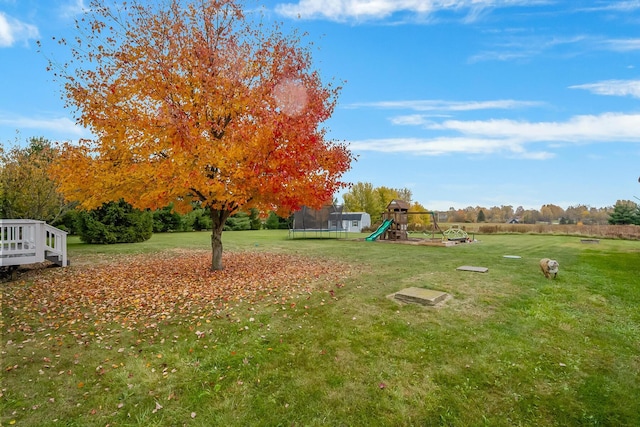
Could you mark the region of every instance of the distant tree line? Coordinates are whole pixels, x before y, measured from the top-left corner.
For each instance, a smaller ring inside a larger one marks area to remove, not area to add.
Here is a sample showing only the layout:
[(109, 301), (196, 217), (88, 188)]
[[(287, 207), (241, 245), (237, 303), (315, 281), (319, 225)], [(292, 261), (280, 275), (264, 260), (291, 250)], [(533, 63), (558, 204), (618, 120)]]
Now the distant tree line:
[[(565, 209), (553, 204), (542, 205), (540, 209), (525, 209), (521, 206), (515, 208), (511, 205), (505, 205), (489, 207), (477, 206), (469, 206), (463, 209), (451, 207), (446, 211), (435, 212), (436, 221), (440, 222), (463, 223), (505, 223), (509, 222), (529, 224), (544, 223), (599, 225), (612, 224), (633, 224), (640, 225), (640, 208), (638, 204), (628, 200), (618, 200), (614, 206), (601, 208), (591, 207), (587, 205), (580, 205), (570, 206)], [(407, 189), (394, 189), (386, 187), (374, 187), (371, 183), (359, 183), (352, 186), (349, 192), (343, 195), (345, 211), (360, 211), (369, 213), (373, 224), (380, 221), (382, 213), (391, 200), (397, 198), (409, 203), (412, 208), (408, 211), (421, 212), (430, 211), (419, 203), (412, 200), (412, 192)], [(417, 215), (409, 215), (410, 228), (413, 221), (418, 221)]]
[(571, 224), (584, 224), (588, 225), (603, 224), (608, 224), (609, 218), (614, 209), (613, 207), (597, 208), (581, 205), (571, 206), (566, 209), (553, 204), (545, 204), (539, 210), (533, 209), (524, 209), (521, 205), (515, 209), (510, 205), (494, 206), (489, 208), (478, 206), (474, 207), (470, 206), (463, 209), (456, 209), (452, 207), (448, 210), (439, 214), (440, 220), (444, 222), (481, 223), (505, 223), (510, 222), (528, 224), (544, 223)]
[(556, 205), (550, 204), (543, 205), (540, 210), (531, 209), (526, 211), (521, 205), (513, 211), (513, 206), (505, 206), (486, 208), (478, 206), (461, 209), (450, 208), (447, 212), (441, 213), (439, 216), (442, 221), (453, 222), (500, 223), (509, 222), (529, 224), (544, 223), (555, 224), (614, 225), (618, 224), (625, 225), (640, 225), (640, 205), (628, 200), (618, 200), (613, 207), (597, 208), (581, 205), (571, 206), (566, 209)]
[[(208, 230), (212, 228), (212, 221), (206, 210), (197, 206), (187, 214), (178, 214), (169, 206), (153, 211), (138, 211), (122, 201), (113, 201), (91, 211), (78, 210), (75, 205), (67, 203), (57, 190), (57, 186), (47, 173), (48, 166), (57, 158), (58, 152), (49, 141), (43, 138), (30, 138), (26, 147), (0, 148), (0, 218), (27, 218), (45, 221), (78, 235), (88, 242), (111, 243), (123, 241), (138, 241), (148, 239), (151, 233)], [(435, 212), (433, 216), (439, 222), (470, 223), (497, 223), (516, 222), (528, 224), (545, 223), (599, 225), (610, 224), (631, 224), (640, 225), (640, 206), (631, 200), (618, 200), (613, 207), (598, 208), (582, 205), (571, 206), (566, 209), (553, 204), (545, 204), (538, 210), (506, 205), (489, 207), (471, 206), (461, 209), (450, 208), (443, 212)], [(373, 187), (371, 183), (359, 183), (352, 186), (349, 192), (343, 195), (344, 211), (369, 213), (373, 224), (381, 220), (381, 216), (387, 205), (394, 199), (405, 200), (410, 206), (409, 225), (411, 229), (427, 228), (432, 220), (431, 212), (418, 202), (412, 200), (412, 192), (406, 188)], [(291, 219), (281, 217), (270, 211), (265, 218), (257, 210), (252, 209), (247, 212), (241, 211), (226, 219), (223, 230), (288, 229)]]

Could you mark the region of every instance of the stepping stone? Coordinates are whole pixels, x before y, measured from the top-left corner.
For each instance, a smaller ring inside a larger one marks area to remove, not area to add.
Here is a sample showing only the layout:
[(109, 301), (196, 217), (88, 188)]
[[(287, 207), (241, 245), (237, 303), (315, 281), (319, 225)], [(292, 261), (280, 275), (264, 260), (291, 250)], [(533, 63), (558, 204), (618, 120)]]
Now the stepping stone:
[(488, 272), (488, 268), (484, 267), (470, 266), (461, 266), (456, 269), (456, 270), (463, 271), (468, 271), (475, 272), (484, 273)]
[(446, 293), (438, 291), (421, 288), (411, 287), (400, 291), (395, 294), (394, 298), (400, 301), (408, 303), (417, 303), (417, 304), (433, 306), (446, 299), (449, 295)]

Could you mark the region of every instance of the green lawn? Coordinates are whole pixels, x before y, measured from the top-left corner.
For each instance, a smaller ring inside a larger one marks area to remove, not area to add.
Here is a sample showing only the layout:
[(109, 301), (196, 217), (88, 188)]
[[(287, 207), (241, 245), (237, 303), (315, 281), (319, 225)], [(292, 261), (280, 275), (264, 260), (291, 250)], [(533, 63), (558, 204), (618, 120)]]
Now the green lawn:
[[(494, 426), (640, 425), (640, 241), (601, 240), (599, 244), (582, 244), (579, 237), (526, 235), (475, 235), (479, 242), (446, 248), (331, 239), (287, 239), (286, 231), (224, 232), (225, 272), (218, 275), (207, 272), (209, 233), (182, 233), (155, 235), (147, 242), (130, 245), (89, 246), (72, 239), (68, 246), (72, 265), (65, 271), (51, 268), (2, 286), (2, 371), (1, 424), (23, 426), (423, 426), (427, 425)], [(412, 285), (446, 292), (453, 297), (440, 307), (400, 305), (387, 296)], [(560, 271), (556, 280), (545, 280), (537, 264), (543, 256), (559, 260)], [(461, 265), (489, 267), (488, 273), (455, 271)], [(109, 294), (110, 287), (132, 291), (131, 295)]]

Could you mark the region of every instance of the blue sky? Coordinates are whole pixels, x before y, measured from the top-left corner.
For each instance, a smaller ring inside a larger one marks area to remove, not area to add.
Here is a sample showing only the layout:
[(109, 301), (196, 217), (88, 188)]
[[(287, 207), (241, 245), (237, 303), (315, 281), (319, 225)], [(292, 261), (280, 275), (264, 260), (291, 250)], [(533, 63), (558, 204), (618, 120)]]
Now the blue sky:
[[(613, 206), (618, 199), (633, 200), (640, 192), (640, 0), (272, 0), (259, 2), (269, 17), (309, 33), (306, 41), (313, 41), (315, 66), (327, 80), (343, 82), (338, 106), (326, 126), (332, 139), (347, 142), (358, 159), (345, 177), (350, 182), (368, 182), (376, 186), (411, 189), (414, 200), (433, 210), (479, 206), (488, 207), (505, 205), (537, 209), (548, 202), (564, 207), (580, 204), (598, 207)], [(88, 0), (0, 0), (0, 141), (8, 146), (38, 135), (53, 140), (73, 140), (90, 135), (75, 125), (70, 111), (65, 110), (60, 88), (46, 69), (46, 56), (64, 57), (52, 39), (73, 36), (73, 19), (88, 4)], [(37, 51), (36, 40), (42, 40), (44, 54)]]

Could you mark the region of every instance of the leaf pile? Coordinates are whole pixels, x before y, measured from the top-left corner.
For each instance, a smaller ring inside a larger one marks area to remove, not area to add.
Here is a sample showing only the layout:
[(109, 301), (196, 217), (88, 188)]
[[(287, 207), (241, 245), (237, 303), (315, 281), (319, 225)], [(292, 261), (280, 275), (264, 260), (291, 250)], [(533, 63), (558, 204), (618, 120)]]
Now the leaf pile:
[(4, 313), (10, 315), (5, 321), (10, 333), (19, 330), (30, 334), (33, 326), (56, 329), (65, 326), (72, 330), (76, 324), (96, 325), (116, 322), (129, 327), (156, 325), (155, 323), (178, 317), (180, 322), (203, 317), (220, 317), (227, 310), (240, 303), (290, 304), (292, 300), (321, 288), (322, 283), (339, 284), (348, 268), (333, 261), (307, 258), (286, 254), (241, 252), (223, 254), (225, 270), (210, 272), (210, 255), (202, 251), (190, 251), (120, 257), (108, 263), (43, 271), (30, 282), (23, 281), (7, 286), (4, 295)]

